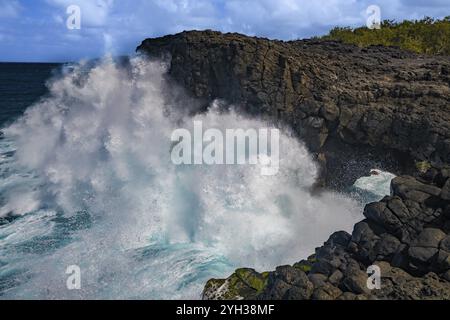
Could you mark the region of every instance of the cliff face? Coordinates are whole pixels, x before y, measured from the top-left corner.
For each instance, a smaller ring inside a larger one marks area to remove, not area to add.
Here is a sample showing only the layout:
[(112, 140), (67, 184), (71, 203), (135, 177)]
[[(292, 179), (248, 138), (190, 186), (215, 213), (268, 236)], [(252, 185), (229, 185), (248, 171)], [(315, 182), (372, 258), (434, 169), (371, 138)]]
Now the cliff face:
[[(370, 161), (383, 162), (385, 166), (399, 173), (411, 173), (414, 161), (428, 161), (439, 167), (450, 160), (450, 57), (421, 56), (394, 48), (376, 47), (361, 49), (355, 46), (332, 42), (306, 40), (286, 42), (247, 37), (239, 34), (223, 34), (206, 30), (206, 32), (186, 32), (171, 36), (146, 40), (138, 47), (139, 51), (158, 57), (167, 55), (171, 57), (170, 75), (193, 95), (207, 103), (216, 98), (221, 98), (232, 104), (237, 104), (247, 113), (260, 115), (288, 124), (327, 165), (329, 173), (328, 177), (348, 184), (355, 177), (366, 171), (372, 165)], [(346, 164), (351, 163), (352, 159), (360, 164), (350, 170), (345, 169)], [(339, 175), (346, 171), (345, 178)]]

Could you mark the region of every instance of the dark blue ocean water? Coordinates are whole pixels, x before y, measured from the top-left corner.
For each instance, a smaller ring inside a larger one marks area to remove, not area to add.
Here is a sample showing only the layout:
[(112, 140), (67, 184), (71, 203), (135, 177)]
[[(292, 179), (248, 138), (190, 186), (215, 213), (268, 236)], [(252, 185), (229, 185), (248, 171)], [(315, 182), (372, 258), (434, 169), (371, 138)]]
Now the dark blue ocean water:
[(0, 63), (0, 127), (4, 127), (5, 125), (13, 121), (23, 114), (24, 110), (47, 93), (47, 89), (45, 85), (47, 80), (53, 76), (61, 66), (60, 64), (49, 64), (43, 63), (39, 64), (33, 63)]

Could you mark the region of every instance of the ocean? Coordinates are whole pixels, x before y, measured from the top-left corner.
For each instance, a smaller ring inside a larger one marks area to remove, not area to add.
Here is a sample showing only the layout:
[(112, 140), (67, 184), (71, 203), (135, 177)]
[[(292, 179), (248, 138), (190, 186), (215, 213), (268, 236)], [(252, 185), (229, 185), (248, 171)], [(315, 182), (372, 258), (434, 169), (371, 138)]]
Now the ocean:
[(36, 63), (0, 63), (0, 125), (3, 126), (13, 121), (25, 111), (27, 107), (31, 105), (48, 92), (46, 82), (61, 66), (60, 64)]
[[(207, 112), (193, 116), (187, 110), (188, 100), (179, 99), (181, 90), (166, 81), (167, 64), (132, 56), (124, 63), (108, 58), (91, 63), (67, 64), (0, 64), (0, 230), (0, 299), (200, 299), (203, 286), (209, 278), (226, 277), (238, 267), (251, 267), (260, 271), (271, 270), (277, 265), (292, 264), (308, 256), (336, 230), (350, 231), (355, 222), (361, 220), (364, 203), (381, 198), (388, 190), (391, 175), (382, 175), (373, 180), (359, 180), (355, 187), (359, 191), (343, 193), (326, 191), (314, 195), (310, 193), (318, 173), (317, 165), (303, 144), (286, 128), (282, 128), (280, 140), (280, 169), (276, 176), (261, 176), (259, 166), (176, 166), (170, 161), (171, 133), (178, 128), (191, 128), (193, 121), (202, 121), (204, 128), (265, 128), (273, 126), (261, 120), (238, 114), (231, 106), (220, 110), (214, 102)], [(81, 270), (80, 287), (74, 290), (67, 284), (73, 265)]]

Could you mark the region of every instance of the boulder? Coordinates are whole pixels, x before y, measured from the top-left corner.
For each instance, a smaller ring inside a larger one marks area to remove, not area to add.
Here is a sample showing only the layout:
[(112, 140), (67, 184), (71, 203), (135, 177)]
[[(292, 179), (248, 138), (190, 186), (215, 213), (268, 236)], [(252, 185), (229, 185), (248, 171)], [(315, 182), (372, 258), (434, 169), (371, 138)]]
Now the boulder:
[(442, 189), (441, 193), (441, 197), (443, 200), (450, 201), (450, 179), (446, 179), (448, 180), (446, 182)]
[(445, 238), (441, 240), (439, 248), (448, 252), (450, 252), (450, 235), (446, 235), (446, 237)]
[(409, 256), (414, 259), (424, 263), (429, 261), (438, 251), (438, 249), (437, 248), (423, 247), (409, 247), (408, 252)]
[(338, 288), (328, 283), (314, 290), (314, 291), (311, 297), (311, 299), (316, 300), (336, 300), (342, 293), (342, 291)]
[(417, 247), (434, 248), (438, 248), (441, 241), (445, 238), (446, 238), (446, 234), (441, 230), (436, 228), (425, 228), (411, 244), (412, 246)]
[(348, 273), (346, 274), (342, 283), (342, 287), (346, 290), (344, 291), (349, 291), (356, 294), (361, 294), (368, 293), (370, 292), (367, 286), (368, 274), (360, 270), (357, 271), (353, 273)]
[(392, 256), (398, 251), (401, 246), (401, 242), (394, 236), (386, 233), (381, 236), (380, 241), (378, 241), (375, 245), (375, 251), (378, 257), (385, 258), (387, 258)]

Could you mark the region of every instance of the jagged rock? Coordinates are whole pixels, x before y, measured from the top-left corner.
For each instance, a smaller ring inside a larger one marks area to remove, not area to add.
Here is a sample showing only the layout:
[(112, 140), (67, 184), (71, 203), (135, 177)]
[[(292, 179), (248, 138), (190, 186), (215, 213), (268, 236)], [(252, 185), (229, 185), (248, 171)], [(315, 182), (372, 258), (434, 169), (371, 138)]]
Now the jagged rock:
[(342, 282), (342, 287), (348, 291), (356, 294), (360, 294), (369, 293), (369, 290), (367, 286), (367, 281), (368, 277), (366, 273), (360, 270), (351, 273), (347, 273), (344, 278)]
[(335, 270), (330, 276), (328, 279), (329, 282), (333, 285), (338, 285), (340, 283), (344, 276), (342, 272), (339, 270)]
[(439, 196), (441, 192), (441, 189), (435, 186), (422, 183), (412, 177), (404, 176), (393, 178), (392, 184), (392, 188), (394, 193), (399, 196), (404, 200), (408, 199), (412, 200), (416, 202), (423, 202), (431, 196)]
[(309, 281), (308, 278), (305, 273), (298, 269), (291, 266), (279, 266), (281, 267), (277, 267), (275, 273), (275, 277), (280, 279), (291, 285), (301, 285), (304, 283)]
[(312, 284), (307, 287), (301, 287), (293, 286), (289, 289), (287, 291), (283, 296), (283, 300), (306, 300), (310, 299), (313, 288)]
[(277, 278), (272, 278), (274, 279), (270, 279), (270, 281), (267, 287), (267, 288), (260, 297), (260, 299), (267, 300), (281, 300), (287, 298), (293, 298), (293, 296), (288, 295), (289, 290), (294, 286), (288, 284), (282, 280)]
[(408, 251), (409, 256), (421, 262), (426, 262), (432, 258), (438, 251), (438, 249), (434, 248), (414, 247), (410, 247)]
[[(372, 203), (366, 206), (364, 210), (364, 216), (369, 220), (381, 225), (389, 230), (393, 232), (400, 228), (402, 224), (398, 217), (388, 208), (386, 203), (382, 202)], [(364, 230), (358, 233), (364, 234), (367, 238), (367, 232)], [(368, 225), (363, 227), (366, 229), (370, 229)]]
[(375, 250), (375, 245), (378, 241), (380, 239), (374, 232), (366, 221), (361, 222), (356, 224), (353, 231), (352, 236), (352, 242), (356, 245), (351, 247), (351, 251), (360, 259), (366, 261), (371, 261), (375, 259), (377, 254)]
[(396, 281), (387, 281), (383, 282), (381, 291), (376, 294), (379, 299), (393, 299), (416, 300), (434, 300), (439, 299), (446, 300), (450, 300), (450, 283), (433, 273), (429, 273), (423, 277), (413, 277), (410, 275), (404, 273), (395, 268), (393, 268), (390, 274), (385, 275)]
[(277, 267), (275, 272), (269, 275), (267, 287), (263, 290), (259, 296), (260, 299), (272, 299), (276, 300), (281, 299), (309, 299), (313, 291), (314, 286), (310, 281), (305, 273), (297, 268), (288, 266)]
[[(442, 230), (434, 228), (426, 228), (411, 242), (411, 246), (408, 251), (409, 256), (415, 261), (419, 263), (418, 264), (412, 263), (413, 269), (425, 269), (419, 264), (425, 263), (434, 257), (438, 252), (439, 245), (442, 239), (443, 239), (447, 236)], [(445, 259), (438, 264), (445, 264)]]
[(446, 237), (446, 235), (442, 230), (435, 228), (425, 228), (411, 244), (413, 246), (419, 247), (438, 248), (441, 241), (442, 240)]
[(327, 276), (329, 275), (333, 272), (335, 268), (333, 267), (329, 261), (324, 261), (320, 260), (313, 264), (313, 265), (311, 269), (310, 274), (324, 274), (322, 275)]
[(441, 194), (441, 198), (445, 200), (450, 201), (450, 179), (447, 179), (447, 181), (443, 187), (442, 190)]
[(450, 235), (447, 235), (440, 243), (440, 249), (445, 250), (445, 251), (450, 252)]
[(340, 245), (338, 246), (346, 247), (351, 239), (351, 235), (344, 231), (339, 231), (332, 234), (327, 242), (329, 245), (333, 246)]
[(326, 283), (325, 285), (315, 289), (311, 297), (311, 299), (316, 300), (334, 300), (338, 298), (342, 293), (342, 291), (338, 288), (330, 284)]
[(448, 281), (450, 282), (450, 270), (446, 271), (443, 275), (443, 278)]
[(377, 242), (374, 249), (377, 255), (377, 258), (386, 258), (390, 257), (397, 252), (401, 246), (401, 242), (395, 237), (392, 235), (386, 233), (382, 235), (380, 241)]
[(309, 274), (308, 277), (311, 282), (314, 286), (315, 287), (317, 288), (325, 285), (327, 280), (328, 280), (327, 276), (319, 273), (315, 273), (317, 274)]
[(441, 271), (445, 272), (450, 269), (450, 253), (446, 251), (442, 250), (439, 250), (436, 257), (435, 266), (434, 270)]
[(401, 221), (404, 221), (410, 219), (412, 215), (408, 209), (408, 206), (398, 197), (391, 197), (393, 198), (388, 198), (387, 206), (392, 213)]

